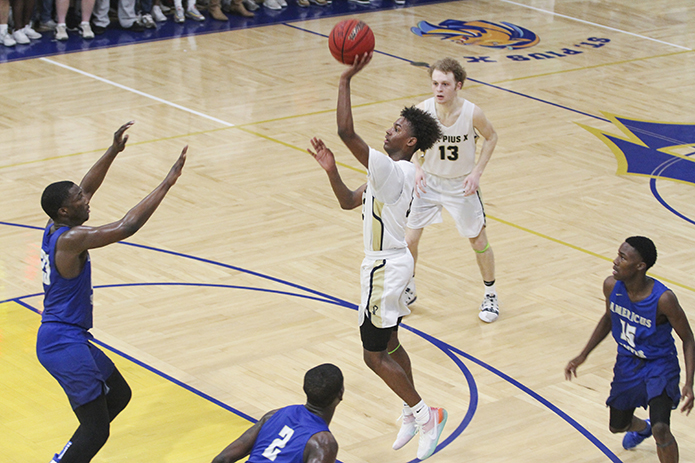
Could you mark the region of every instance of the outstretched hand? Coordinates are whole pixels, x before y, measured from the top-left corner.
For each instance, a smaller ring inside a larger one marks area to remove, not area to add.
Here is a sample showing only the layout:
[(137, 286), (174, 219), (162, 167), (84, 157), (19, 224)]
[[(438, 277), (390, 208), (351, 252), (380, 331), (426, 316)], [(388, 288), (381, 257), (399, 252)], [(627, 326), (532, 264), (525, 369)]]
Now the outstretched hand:
[(125, 131), (133, 125), (135, 121), (130, 121), (123, 125), (114, 133), (114, 137), (112, 146), (116, 152), (120, 152), (124, 150), (128, 139), (128, 134), (124, 135)]
[(315, 151), (314, 153), (311, 149), (306, 149), (314, 158), (324, 170), (329, 171), (335, 169), (336, 165), (334, 156), (331, 150), (327, 148), (324, 142), (319, 138), (315, 137), (310, 141)]
[(181, 174), (186, 160), (188, 145), (186, 145), (183, 149), (179, 157), (175, 163), (170, 170), (167, 176), (165, 182), (166, 180), (170, 185), (174, 185)]
[(373, 51), (362, 55), (356, 55), (354, 58), (353, 64), (351, 65), (343, 72), (342, 77), (349, 79), (366, 67), (371, 60), (373, 55)]

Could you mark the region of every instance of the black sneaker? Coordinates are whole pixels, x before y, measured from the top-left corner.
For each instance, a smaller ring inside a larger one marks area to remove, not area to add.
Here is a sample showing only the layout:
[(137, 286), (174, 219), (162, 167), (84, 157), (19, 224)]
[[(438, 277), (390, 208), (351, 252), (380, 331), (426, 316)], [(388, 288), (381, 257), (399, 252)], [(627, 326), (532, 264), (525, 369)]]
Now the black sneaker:
[(104, 34), (107, 28), (105, 27), (100, 26), (96, 25), (92, 22), (91, 25), (92, 32), (96, 35), (100, 35)]
[(143, 25), (136, 21), (136, 22), (133, 23), (131, 27), (122, 27), (122, 29), (127, 31), (134, 32), (142, 32), (146, 29)]

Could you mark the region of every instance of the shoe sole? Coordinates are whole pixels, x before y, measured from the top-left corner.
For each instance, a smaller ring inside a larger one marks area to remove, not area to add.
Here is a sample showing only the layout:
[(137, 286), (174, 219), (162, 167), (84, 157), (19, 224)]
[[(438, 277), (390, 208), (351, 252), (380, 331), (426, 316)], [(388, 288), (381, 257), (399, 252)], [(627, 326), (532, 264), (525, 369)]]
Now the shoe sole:
[(448, 413), (445, 409), (441, 409), (442, 413), (442, 420), (439, 425), (439, 429), (435, 443), (434, 447), (430, 453), (425, 456), (421, 457), (417, 456), (420, 460), (424, 460), (430, 457), (435, 452), (445, 425), (448, 419)]

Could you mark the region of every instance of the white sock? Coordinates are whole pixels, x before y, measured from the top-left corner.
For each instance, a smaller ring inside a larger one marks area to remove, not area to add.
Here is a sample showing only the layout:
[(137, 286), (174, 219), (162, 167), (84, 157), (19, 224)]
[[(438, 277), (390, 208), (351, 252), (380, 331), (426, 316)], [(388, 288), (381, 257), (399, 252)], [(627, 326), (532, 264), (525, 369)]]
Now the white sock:
[(489, 286), (486, 285), (485, 288), (485, 295), (496, 295), (496, 292), (495, 285), (493, 282), (493, 285)]
[(403, 402), (403, 415), (404, 417), (408, 416), (413, 415), (413, 411), (412, 410), (407, 404), (408, 403)]
[(424, 425), (429, 422), (430, 416), (430, 409), (425, 403), (422, 399), (418, 404), (411, 408), (415, 417), (416, 421), (419, 425)]
[(0, 24), (0, 34), (4, 34), (7, 33), (8, 29), (8, 25), (6, 24)]

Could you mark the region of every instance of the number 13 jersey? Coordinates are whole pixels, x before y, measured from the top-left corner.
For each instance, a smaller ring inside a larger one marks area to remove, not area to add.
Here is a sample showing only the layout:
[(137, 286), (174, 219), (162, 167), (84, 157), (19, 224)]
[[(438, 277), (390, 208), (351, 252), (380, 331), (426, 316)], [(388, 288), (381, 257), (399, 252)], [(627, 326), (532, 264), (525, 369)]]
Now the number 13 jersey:
[(476, 134), (473, 125), (473, 113), (476, 106), (465, 99), (459, 116), (455, 123), (449, 127), (442, 125), (437, 116), (434, 97), (423, 102), (424, 109), (438, 120), (443, 135), (426, 153), (422, 167), (425, 172), (445, 178), (455, 178), (468, 175), (475, 166), (476, 152)]

